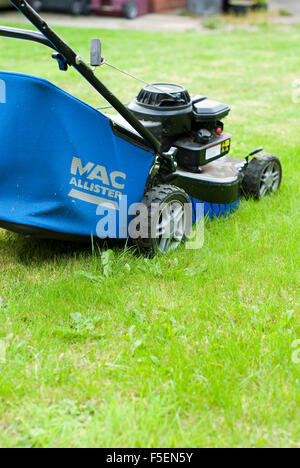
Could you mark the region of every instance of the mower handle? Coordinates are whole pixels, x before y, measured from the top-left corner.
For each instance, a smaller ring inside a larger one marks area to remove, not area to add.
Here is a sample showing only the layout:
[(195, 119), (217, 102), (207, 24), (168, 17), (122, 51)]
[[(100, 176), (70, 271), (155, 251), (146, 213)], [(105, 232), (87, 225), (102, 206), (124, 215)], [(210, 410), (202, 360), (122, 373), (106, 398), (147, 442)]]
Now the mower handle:
[(56, 50), (52, 43), (46, 39), (44, 35), (41, 33), (24, 29), (20, 29), (16, 28), (0, 26), (0, 36), (5, 37), (27, 40), (40, 43), (41, 44), (53, 49)]
[[(35, 33), (30, 31), (25, 33), (13, 33), (11, 28), (1, 28), (2, 32), (8, 37), (14, 37), (32, 40), (39, 42), (53, 49), (63, 56), (68, 64), (72, 65), (76, 69), (119, 113), (149, 144), (153, 149), (155, 153), (163, 155), (161, 151), (161, 144), (154, 136), (133, 114), (95, 75), (91, 67), (86, 63), (82, 59), (55, 31), (51, 29), (48, 25), (34, 9), (28, 4), (26, 0), (10, 0), (13, 6), (23, 14), (41, 33)], [(25, 37), (20, 37), (24, 34)]]

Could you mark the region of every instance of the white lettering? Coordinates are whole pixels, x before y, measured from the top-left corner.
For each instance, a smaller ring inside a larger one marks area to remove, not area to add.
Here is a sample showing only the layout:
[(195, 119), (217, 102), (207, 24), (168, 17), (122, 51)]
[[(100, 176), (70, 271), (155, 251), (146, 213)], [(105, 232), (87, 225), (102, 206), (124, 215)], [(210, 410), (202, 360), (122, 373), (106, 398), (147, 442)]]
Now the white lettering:
[(115, 171), (113, 172), (112, 172), (110, 177), (111, 177), (112, 186), (118, 189), (124, 189), (124, 184), (121, 184), (116, 181), (117, 178), (120, 178), (124, 180), (126, 179), (126, 175), (124, 173), (116, 171)]
[[(96, 193), (114, 199), (121, 200), (123, 195), (119, 190), (124, 190), (125, 184), (121, 182), (126, 180), (126, 174), (119, 171), (113, 171), (110, 175), (107, 171), (106, 167), (89, 162), (84, 165), (79, 157), (73, 157), (71, 168), (71, 174), (77, 177), (72, 177), (69, 184), (85, 191)], [(86, 197), (83, 191), (79, 198), (78, 192), (76, 198), (92, 203), (96, 203), (96, 197)], [(106, 187), (90, 182), (94, 180), (100, 180)], [(68, 195), (70, 196), (74, 194), (74, 190)], [(77, 178), (85, 175), (86, 178)], [(93, 198), (94, 202), (91, 201)]]
[(101, 180), (104, 184), (109, 186), (110, 184), (107, 172), (105, 167), (103, 166), (97, 165), (87, 177), (87, 178), (91, 180), (98, 179), (96, 180)]
[(77, 175), (77, 170), (79, 173), (81, 177), (85, 172), (90, 172), (94, 165), (94, 164), (89, 162), (84, 168), (82, 165), (81, 159), (74, 157), (72, 163), (71, 170), (71, 174), (76, 175)]

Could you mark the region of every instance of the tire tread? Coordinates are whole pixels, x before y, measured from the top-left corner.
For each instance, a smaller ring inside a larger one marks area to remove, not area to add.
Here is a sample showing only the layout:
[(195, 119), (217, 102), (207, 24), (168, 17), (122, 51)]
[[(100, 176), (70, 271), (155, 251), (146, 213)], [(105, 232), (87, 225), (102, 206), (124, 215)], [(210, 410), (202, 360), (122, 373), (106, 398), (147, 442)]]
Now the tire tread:
[[(279, 164), (281, 169), (280, 159), (276, 155), (269, 153), (263, 152), (253, 158), (249, 164), (246, 171), (245, 176), (242, 183), (242, 188), (246, 196), (249, 196), (257, 199), (261, 197), (259, 197), (259, 189), (258, 184), (261, 174), (264, 169), (264, 167), (272, 161), (276, 160)], [(280, 176), (280, 183), (281, 181), (281, 174)]]
[[(189, 200), (188, 196), (184, 190), (178, 187), (171, 185), (159, 185), (151, 188), (144, 196), (142, 202), (148, 208), (147, 227), (151, 226), (151, 205), (156, 204), (160, 205), (164, 200), (168, 196), (173, 194), (178, 193), (187, 198), (187, 202)], [(155, 253), (153, 249), (154, 244), (149, 231), (149, 235), (147, 239), (140, 237), (135, 240), (136, 245), (141, 252), (153, 254)]]

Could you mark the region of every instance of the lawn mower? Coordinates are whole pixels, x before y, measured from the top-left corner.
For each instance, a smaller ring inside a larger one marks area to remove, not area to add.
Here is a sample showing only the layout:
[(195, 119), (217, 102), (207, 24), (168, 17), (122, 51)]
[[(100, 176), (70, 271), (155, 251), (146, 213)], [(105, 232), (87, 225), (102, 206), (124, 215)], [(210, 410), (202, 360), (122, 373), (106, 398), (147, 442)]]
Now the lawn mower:
[(150, 254), (157, 252), (166, 253), (180, 245), (188, 237), (192, 222), (197, 220), (199, 206), (204, 207), (205, 215), (212, 218), (228, 214), (238, 206), (242, 194), (259, 199), (276, 191), (280, 185), (282, 171), (280, 161), (275, 155), (264, 153), (262, 148), (255, 149), (244, 160), (230, 157), (231, 134), (225, 132), (223, 121), (230, 111), (230, 107), (201, 95), (192, 95), (182, 86), (176, 84), (158, 83), (145, 84), (137, 97), (126, 106), (97, 78), (95, 71), (98, 66), (112, 66), (103, 58), (99, 39), (93, 39), (91, 45), (91, 57), (89, 65), (65, 42), (60, 38), (25, 0), (9, 0), (39, 31), (0, 27), (0, 36), (33, 41), (50, 48), (60, 70), (65, 71), (72, 65), (116, 111), (117, 115), (106, 114), (74, 97), (44, 79), (14, 72), (0, 72), (0, 227), (30, 236), (65, 239), (117, 238), (123, 239), (132, 238), (140, 249)]

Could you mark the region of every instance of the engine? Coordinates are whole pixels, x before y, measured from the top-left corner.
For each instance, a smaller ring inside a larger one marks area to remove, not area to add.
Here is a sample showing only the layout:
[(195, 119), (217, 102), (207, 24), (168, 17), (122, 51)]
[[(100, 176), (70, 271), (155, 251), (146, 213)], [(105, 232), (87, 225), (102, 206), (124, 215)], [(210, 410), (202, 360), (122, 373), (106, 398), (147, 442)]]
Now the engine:
[(219, 158), (227, 154), (230, 150), (231, 135), (224, 132), (224, 127), (222, 120), (230, 113), (230, 107), (226, 105), (209, 99), (204, 96), (197, 95), (191, 96), (182, 85), (157, 83), (152, 85), (146, 85), (140, 92), (136, 99), (131, 102), (128, 107), (135, 115), (154, 135), (162, 143), (163, 151), (167, 151), (172, 147), (176, 147), (178, 151), (176, 157), (179, 165), (193, 172), (201, 172), (201, 166), (212, 160)]

